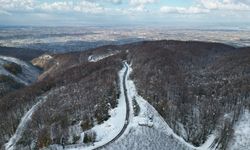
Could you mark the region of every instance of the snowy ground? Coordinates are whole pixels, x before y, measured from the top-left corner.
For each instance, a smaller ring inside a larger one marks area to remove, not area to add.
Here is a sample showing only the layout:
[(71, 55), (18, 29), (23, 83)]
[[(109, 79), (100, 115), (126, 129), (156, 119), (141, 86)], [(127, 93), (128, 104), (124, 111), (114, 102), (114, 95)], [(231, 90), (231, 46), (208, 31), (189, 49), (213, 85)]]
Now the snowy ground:
[[(123, 135), (116, 141), (105, 146), (103, 149), (112, 150), (127, 150), (138, 149), (153, 150), (157, 149), (166, 150), (195, 150), (193, 149), (202, 150), (210, 150), (209, 146), (212, 144), (216, 136), (212, 134), (208, 139), (202, 146), (198, 147), (194, 147), (192, 144), (188, 143), (182, 138), (174, 133), (173, 131), (164, 120), (158, 113), (148, 102), (138, 95), (135, 85), (133, 81), (128, 79), (128, 75), (132, 72), (132, 68), (126, 64), (128, 68), (128, 74), (125, 78), (125, 82), (127, 89), (127, 93), (129, 101), (130, 107), (130, 115), (128, 125)], [(111, 118), (101, 125), (97, 125), (91, 129), (97, 133), (97, 141), (91, 145), (85, 145), (81, 143), (79, 144), (68, 146), (64, 149), (77, 150), (85, 150), (94, 149), (106, 144), (119, 134), (125, 122), (126, 110), (125, 96), (123, 90), (122, 82), (122, 78), (125, 72), (125, 66), (119, 73), (121, 89), (121, 96), (118, 102), (118, 107), (110, 111)], [(134, 116), (133, 107), (133, 101), (134, 96), (140, 108), (140, 113), (136, 116)], [(61, 150), (63, 148), (56, 145), (52, 145), (49, 149), (57, 150)], [(83, 139), (84, 133), (81, 133), (82, 137), (80, 138)]]
[(106, 54), (100, 55), (91, 55), (88, 57), (88, 61), (91, 62), (96, 62), (106, 58), (117, 54), (118, 53), (120, 52), (118, 51), (113, 51)]
[[(132, 116), (130, 120), (129, 125), (123, 136), (112, 144), (104, 148), (108, 150), (115, 150), (120, 149), (118, 150), (138, 149), (153, 150), (157, 149), (166, 150), (190, 150), (192, 149), (207, 150), (214, 140), (216, 136), (212, 135), (208, 138), (207, 143), (205, 143), (200, 147), (196, 147), (186, 142), (180, 137), (173, 132), (173, 131), (158, 113), (151, 105), (140, 96), (138, 94), (134, 82), (131, 80), (127, 80), (126, 85), (127, 83), (128, 96), (131, 102), (130, 103), (131, 110), (133, 110), (132, 102), (132, 98), (135, 97), (137, 102), (140, 107), (140, 112), (138, 116), (133, 116), (133, 112), (131, 115)], [(132, 68), (129, 66), (129, 73), (132, 73)]]
[[(0, 55), (0, 74), (1, 74), (5, 75), (10, 76), (15, 80), (20, 83), (27, 85), (34, 82), (36, 80), (40, 73), (38, 69), (31, 65), (23, 61), (16, 58), (3, 56)], [(4, 69), (2, 65), (6, 63), (10, 63), (11, 62), (16, 63), (22, 67), (22, 73), (17, 75), (14, 75), (9, 72), (8, 71)]]
[(22, 118), (17, 128), (15, 133), (6, 144), (5, 146), (6, 150), (15, 150), (16, 148), (15, 149), (16, 144), (21, 138), (29, 122), (31, 121), (33, 113), (38, 109), (40, 105), (41, 105), (47, 100), (47, 96), (44, 96), (39, 98), (40, 100), (33, 106), (32, 107)]
[(229, 147), (228, 145), (229, 150), (250, 150), (250, 114), (249, 110), (246, 110), (242, 116), (240, 117), (239, 121), (235, 124), (234, 133), (232, 140), (230, 142)]
[[(121, 131), (125, 123), (126, 115), (126, 104), (124, 94), (124, 90), (122, 85), (123, 85), (122, 81), (124, 73), (125, 73), (126, 67), (124, 66), (122, 70), (119, 72), (120, 84), (121, 95), (119, 99), (118, 98), (118, 103), (117, 107), (109, 111), (111, 117), (106, 121), (103, 123), (99, 125), (95, 125), (91, 130), (91, 131), (95, 131), (97, 135), (96, 140), (96, 142), (90, 145), (85, 145), (82, 143), (78, 143), (80, 144), (66, 146), (65, 150), (66, 149), (72, 150), (79, 149), (83, 149), (85, 150), (94, 149), (103, 145), (104, 145), (110, 141), (118, 135)], [(84, 137), (84, 133), (81, 133), (81, 139), (85, 138)]]

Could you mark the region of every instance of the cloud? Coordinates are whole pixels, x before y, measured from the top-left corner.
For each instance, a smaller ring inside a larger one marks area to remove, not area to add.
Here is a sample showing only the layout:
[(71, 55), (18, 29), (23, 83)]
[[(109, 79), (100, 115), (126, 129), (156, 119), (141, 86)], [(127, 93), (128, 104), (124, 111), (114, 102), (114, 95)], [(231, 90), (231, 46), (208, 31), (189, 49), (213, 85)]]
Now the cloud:
[(105, 11), (105, 8), (104, 8), (97, 3), (86, 1), (81, 1), (77, 2), (71, 1), (67, 1), (62, 2), (46, 3), (42, 3), (39, 7), (40, 10), (44, 11), (55, 12), (55, 11), (60, 12), (74, 12), (91, 13), (101, 13)]
[[(43, 12), (47, 13), (60, 12), (71, 12), (90, 13), (103, 13), (106, 9), (99, 4), (95, 2), (91, 2), (87, 0), (82, 0), (72, 1), (74, 0), (66, 1), (44, 2), (36, 0), (0, 0), (0, 9), (3, 15), (3, 12), (7, 12), (5, 14), (13, 12)], [(113, 3), (117, 3), (121, 0), (109, 0), (107, 1), (112, 1)]]
[(33, 0), (0, 0), (0, 9), (1, 11), (8, 10), (20, 10), (25, 11), (29, 10), (27, 11), (33, 10), (33, 9), (35, 6), (35, 1)]
[[(50, 16), (55, 17), (50, 20), (56, 19), (63, 20), (68, 17), (69, 18), (77, 18), (74, 20), (81, 20), (85, 21), (89, 19), (90, 21), (94, 20), (99, 21), (99, 19), (108, 20), (112, 23), (112, 20), (131, 18), (131, 16), (137, 20), (155, 20), (160, 17), (171, 16), (174, 18), (176, 17), (183, 16), (182, 14), (188, 14), (190, 18), (193, 17), (203, 17), (208, 20), (207, 18), (213, 18), (217, 19), (221, 16), (226, 16), (223, 18), (228, 18), (232, 21), (232, 13), (237, 18), (242, 19), (244, 14), (245, 18), (249, 18), (250, 4), (250, 0), (192, 0), (194, 4), (185, 7), (181, 7), (177, 4), (172, 6), (165, 5), (167, 6), (162, 5), (164, 0), (45, 0), (0, 0), (0, 12), (1, 18), (12, 18), (7, 15), (12, 15), (13, 17), (17, 16), (20, 18), (19, 16), (34, 16), (34, 14), (38, 14), (33, 18), (37, 19), (42, 18), (42, 19)], [(194, 15), (196, 14), (205, 14), (203, 15)], [(217, 10), (221, 10), (218, 13)]]
[(140, 12), (140, 13), (144, 12), (146, 13), (151, 11), (147, 9), (146, 8), (145, 6), (149, 4), (153, 4), (159, 1), (157, 0), (129, 0), (129, 5), (133, 6), (132, 7), (132, 8), (127, 9), (127, 13), (128, 11), (131, 15), (131, 13)]
[(41, 4), (38, 8), (42, 10), (49, 11), (63, 11), (61, 10), (65, 11), (69, 11), (72, 10), (72, 3), (70, 2), (58, 2), (50, 3), (44, 2), (46, 3)]
[(0, 10), (0, 15), (12, 15), (12, 14), (6, 11)]
[(209, 9), (206, 9), (192, 6), (190, 7), (173, 7), (167, 6), (163, 6), (160, 8), (160, 12), (165, 13), (169, 13), (184, 14), (199, 14), (206, 13), (210, 12)]
[(77, 4), (73, 6), (73, 10), (78, 12), (91, 13), (102, 13), (106, 11), (108, 9), (106, 9), (98, 4), (97, 3), (93, 3), (85, 1), (82, 1)]
[(156, 0), (129, 0), (129, 4), (135, 6), (143, 6), (147, 4), (157, 3), (156, 2), (158, 1)]
[(222, 12), (222, 14), (226, 15), (227, 13), (224, 11), (228, 10), (235, 12), (240, 11), (250, 11), (250, 0), (197, 0), (197, 2), (194, 6), (186, 7), (179, 7), (163, 6), (160, 8), (160, 12), (164, 13), (181, 14), (196, 14), (209, 13), (214, 10), (221, 10), (225, 12)]
[(212, 10), (224, 10), (241, 11), (250, 11), (250, 0), (200, 0), (201, 5), (205, 8)]
[(122, 0), (105, 0), (114, 4), (121, 4), (122, 2)]
[(123, 0), (88, 0), (86, 1), (93, 2), (98, 2), (96, 3), (105, 2), (115, 4), (122, 4), (123, 2)]

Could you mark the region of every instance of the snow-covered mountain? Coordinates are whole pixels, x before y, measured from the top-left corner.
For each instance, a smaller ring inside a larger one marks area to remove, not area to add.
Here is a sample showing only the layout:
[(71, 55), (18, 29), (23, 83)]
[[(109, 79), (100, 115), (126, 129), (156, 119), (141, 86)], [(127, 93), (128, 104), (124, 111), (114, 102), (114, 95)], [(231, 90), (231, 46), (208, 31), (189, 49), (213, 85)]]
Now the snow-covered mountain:
[(37, 68), (26, 62), (19, 59), (13, 57), (1, 56), (0, 57), (0, 74), (3, 75), (12, 77), (15, 81), (23, 84), (28, 85), (32, 83), (36, 80), (40, 73), (40, 72)]
[[(75, 52), (62, 54), (42, 55), (31, 62), (45, 70), (39, 77), (39, 81), (3, 96), (0, 100), (0, 143), (3, 149), (53, 149), (57, 150), (66, 149), (70, 150), (87, 149), (128, 150), (132, 149), (165, 150), (214, 150), (237, 149), (248, 150), (250, 142), (248, 137), (250, 101), (250, 48), (235, 48), (227, 45), (216, 43), (168, 41), (148, 41), (118, 46), (105, 46), (81, 52)], [(23, 62), (3, 57), (2, 61), (13, 62), (25, 68)]]

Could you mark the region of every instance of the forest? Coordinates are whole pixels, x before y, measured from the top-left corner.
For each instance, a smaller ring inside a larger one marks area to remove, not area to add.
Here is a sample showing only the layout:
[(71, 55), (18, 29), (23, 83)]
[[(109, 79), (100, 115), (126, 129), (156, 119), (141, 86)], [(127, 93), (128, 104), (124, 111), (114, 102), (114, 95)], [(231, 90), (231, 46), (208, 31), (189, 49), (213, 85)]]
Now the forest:
[[(132, 66), (133, 70), (131, 78), (135, 81), (136, 86), (140, 95), (150, 103), (160, 114), (170, 126), (178, 135), (182, 136), (184, 140), (198, 146), (204, 143), (209, 135), (216, 131), (219, 135), (214, 146), (220, 149), (226, 149), (233, 133), (233, 127), (244, 110), (246, 109), (250, 110), (250, 48), (237, 48), (223, 44), (215, 43), (185, 41), (162, 41), (147, 41), (117, 46), (105, 46), (81, 52), (75, 52), (60, 54), (53, 54), (50, 60), (41, 63), (39, 57), (31, 61), (44, 70), (36, 82), (29, 86), (22, 86), (5, 94), (1, 94), (0, 101), (0, 145), (4, 145), (15, 132), (22, 117), (32, 106), (44, 98), (45, 100), (37, 109), (32, 116), (32, 120), (28, 125), (17, 145), (20, 149), (24, 147), (37, 149), (46, 147), (52, 144), (62, 144), (62, 138), (66, 144), (74, 144), (80, 139), (80, 132), (74, 130), (87, 131), (97, 123), (98, 125), (110, 117), (108, 112), (111, 108), (115, 108), (120, 94), (118, 76), (118, 72), (122, 67), (122, 61), (127, 60)], [(89, 62), (88, 57), (92, 55), (104, 55), (112, 51), (116, 51), (115, 55), (103, 59), (96, 62)], [(136, 103), (133, 103), (136, 114), (140, 111)], [(82, 142), (92, 141), (92, 136), (85, 138)], [(1, 80), (5, 80), (12, 81), (1, 76)], [(96, 135), (90, 132), (91, 135)]]

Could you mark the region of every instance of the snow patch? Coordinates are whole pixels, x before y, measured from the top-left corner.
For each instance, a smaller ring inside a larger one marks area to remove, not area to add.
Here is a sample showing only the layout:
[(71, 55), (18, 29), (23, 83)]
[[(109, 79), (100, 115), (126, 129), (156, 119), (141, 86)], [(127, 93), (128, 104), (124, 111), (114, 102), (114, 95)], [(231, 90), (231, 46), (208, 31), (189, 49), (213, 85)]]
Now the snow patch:
[[(207, 141), (200, 147), (196, 147), (191, 144), (187, 142), (181, 137), (174, 133), (174, 132), (165, 121), (154, 108), (152, 105), (151, 105), (144, 99), (138, 94), (135, 85), (133, 81), (126, 78), (126, 82), (128, 97), (130, 101), (130, 110), (133, 110), (132, 100), (134, 96), (140, 108), (140, 112), (138, 116), (133, 116), (133, 112), (131, 112), (131, 116), (128, 127), (123, 135), (115, 142), (111, 145), (103, 149), (109, 149), (113, 150), (120, 149), (159, 149), (170, 149), (172, 150), (183, 149), (194, 150), (192, 149), (203, 150), (209, 150), (210, 145), (212, 144), (216, 137), (214, 134), (210, 135)], [(133, 71), (130, 65), (127, 73), (129, 74)], [(145, 141), (139, 143), (135, 143), (135, 141), (140, 141), (141, 139), (145, 139)], [(164, 138), (166, 140), (160, 140)], [(147, 141), (148, 139), (148, 145)]]
[[(26, 85), (28, 85), (32, 83), (36, 80), (40, 73), (40, 71), (38, 69), (31, 65), (23, 61), (16, 58), (3, 56), (0, 55), (0, 74), (12, 77), (15, 80), (20, 83), (22, 83)], [(17, 75), (14, 75), (6, 70), (5, 69), (3, 66), (5, 63), (9, 63), (11, 62), (16, 63), (22, 67), (22, 73)]]
[[(73, 150), (82, 149), (87, 150), (94, 149), (106, 144), (107, 143), (117, 136), (121, 131), (125, 123), (126, 115), (126, 103), (124, 94), (123, 83), (122, 84), (123, 76), (126, 70), (126, 69), (125, 65), (121, 71), (119, 71), (120, 87), (121, 92), (120, 97), (118, 100), (118, 104), (116, 108), (110, 110), (109, 113), (111, 117), (106, 121), (99, 125), (96, 125), (91, 129), (90, 130), (95, 132), (96, 134), (96, 142), (95, 142), (91, 145), (87, 144), (83, 144), (82, 142), (79, 144), (66, 146), (65, 149)], [(81, 136), (81, 141), (83, 141), (84, 136), (84, 132), (80, 134)]]
[(41, 105), (47, 100), (47, 96), (42, 96), (44, 97), (40, 97), (40, 99), (26, 114), (22, 117), (21, 121), (18, 126), (15, 133), (5, 145), (6, 150), (14, 150), (15, 148), (16, 143), (21, 139), (22, 135), (24, 132), (29, 122), (31, 121), (33, 113), (38, 109), (40, 105)]
[[(174, 132), (165, 121), (154, 108), (153, 106), (152, 106), (138, 94), (134, 82), (131, 80), (129, 80), (128, 76), (132, 71), (132, 68), (126, 62), (125, 64), (128, 68), (128, 72), (125, 78), (125, 82), (127, 89), (127, 94), (129, 102), (130, 111), (128, 123), (128, 126), (123, 134), (119, 139), (101, 149), (113, 150), (142, 149), (147, 149), (149, 150), (153, 149), (176, 150), (182, 149), (185, 150), (210, 150), (210, 145), (215, 141), (216, 135), (214, 134), (210, 135), (207, 141), (200, 147), (196, 147), (191, 144), (187, 142), (181, 137), (174, 133)], [(91, 130), (96, 132), (97, 134), (96, 142), (91, 145), (75, 145), (65, 146), (67, 147), (64, 149), (77, 150), (83, 149), (86, 150), (94, 149), (106, 144), (119, 134), (123, 127), (126, 117), (126, 105), (124, 92), (122, 80), (123, 75), (125, 72), (125, 67), (119, 72), (120, 82), (121, 96), (118, 103), (118, 107), (110, 111), (111, 117), (106, 121), (103, 124), (94, 126)], [(135, 117), (133, 110), (133, 97), (136, 100), (140, 108), (139, 114)], [(62, 149), (62, 147), (53, 145), (57, 150)], [(84, 137), (84, 133), (81, 133), (81, 142)]]
[(101, 55), (98, 55), (94, 56), (96, 55), (91, 55), (88, 57), (88, 61), (91, 62), (97, 62), (108, 57), (115, 55), (118, 53), (119, 53), (119, 51), (115, 51), (113, 52)]
[(234, 133), (233, 137), (228, 146), (229, 150), (250, 150), (250, 112), (249, 110), (245, 110), (244, 112), (237, 123), (235, 124), (234, 129)]

